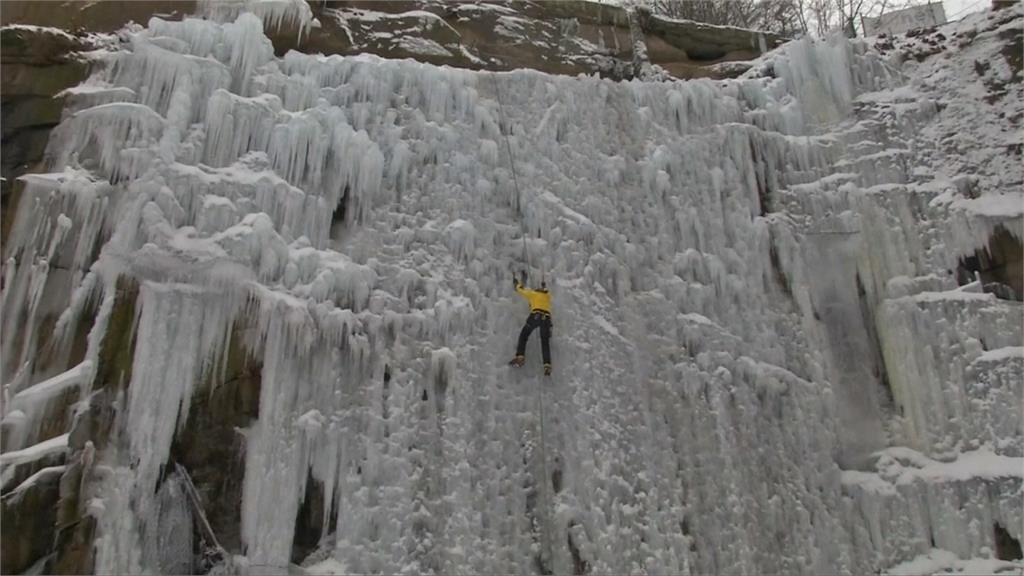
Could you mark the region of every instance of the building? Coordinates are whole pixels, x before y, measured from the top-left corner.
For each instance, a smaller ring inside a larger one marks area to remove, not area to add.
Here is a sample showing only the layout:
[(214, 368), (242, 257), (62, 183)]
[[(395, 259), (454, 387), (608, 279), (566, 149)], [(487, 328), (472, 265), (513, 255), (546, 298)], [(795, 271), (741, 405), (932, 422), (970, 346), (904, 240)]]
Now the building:
[(861, 17), (865, 36), (873, 36), (883, 34), (897, 34), (920, 28), (936, 26), (946, 23), (946, 16), (942, 2), (929, 2), (929, 3), (887, 13), (874, 17)]

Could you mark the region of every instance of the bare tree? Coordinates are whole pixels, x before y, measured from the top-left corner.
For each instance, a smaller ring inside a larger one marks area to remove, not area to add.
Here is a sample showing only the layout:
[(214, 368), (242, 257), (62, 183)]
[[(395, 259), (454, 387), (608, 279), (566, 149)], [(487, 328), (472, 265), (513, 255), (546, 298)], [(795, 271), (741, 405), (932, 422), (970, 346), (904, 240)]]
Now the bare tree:
[(920, 0), (808, 0), (809, 12), (816, 21), (815, 32), (817, 36), (823, 36), (834, 30), (841, 30), (849, 37), (853, 37), (863, 32), (862, 21), (864, 17), (872, 17), (895, 10), (906, 8), (912, 5), (922, 3)]
[(822, 37), (828, 34), (835, 26), (838, 20), (837, 16), (837, 12), (836, 0), (798, 0), (799, 4), (799, 10), (805, 23), (805, 28), (807, 32), (813, 36)]
[(675, 19), (683, 19), (717, 25), (734, 26), (774, 32), (787, 37), (794, 37), (804, 33), (820, 37), (839, 30), (851, 37), (862, 33), (862, 19), (921, 3), (928, 0), (636, 0), (648, 7), (652, 13)]
[(786, 37), (795, 37), (808, 32), (806, 20), (800, 5), (800, 0), (766, 0), (756, 4), (756, 15), (754, 28), (779, 34)]
[(803, 0), (649, 0), (648, 6), (652, 13), (676, 19), (691, 20), (710, 24), (742, 27), (774, 32), (787, 36), (794, 36), (807, 31), (800, 4)]

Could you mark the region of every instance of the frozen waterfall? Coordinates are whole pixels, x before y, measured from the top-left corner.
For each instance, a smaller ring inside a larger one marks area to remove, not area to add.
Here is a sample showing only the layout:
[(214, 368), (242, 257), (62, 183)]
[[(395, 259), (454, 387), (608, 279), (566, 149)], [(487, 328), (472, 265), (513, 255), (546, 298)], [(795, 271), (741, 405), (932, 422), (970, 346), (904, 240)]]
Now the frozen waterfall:
[[(62, 449), (81, 480), (79, 507), (93, 524), (95, 573), (154, 573), (183, 567), (166, 551), (191, 549), (180, 528), (193, 521), (180, 479), (168, 472), (200, 448), (225, 455), (222, 482), (237, 483), (236, 511), (213, 523), (237, 573), (285, 574), (290, 564), (335, 566), (356, 573), (870, 574), (940, 548), (966, 559), (991, 554), (994, 523), (1022, 538), (1022, 304), (956, 285), (957, 259), (983, 246), (997, 225), (1020, 227), (1020, 213), (991, 215), (955, 200), (956, 186), (939, 178), (923, 185), (894, 143), (906, 142), (939, 111), (923, 96), (898, 114), (863, 96), (899, 93), (910, 80), (866, 45), (840, 39), (794, 42), (767, 56), (742, 78), (730, 81), (624, 82), (525, 71), (481, 72), (364, 56), (275, 55), (263, 22), (309, 24), (306, 3), (260, 12), (260, 2), (204, 3), (206, 19), (152, 20), (105, 54), (50, 141), (51, 173), (30, 175), (3, 257), (4, 480), (18, 462)], [(554, 376), (543, 379), (535, 335), (519, 372), (506, 367), (527, 308), (512, 290), (511, 271), (523, 269), (554, 287)]]

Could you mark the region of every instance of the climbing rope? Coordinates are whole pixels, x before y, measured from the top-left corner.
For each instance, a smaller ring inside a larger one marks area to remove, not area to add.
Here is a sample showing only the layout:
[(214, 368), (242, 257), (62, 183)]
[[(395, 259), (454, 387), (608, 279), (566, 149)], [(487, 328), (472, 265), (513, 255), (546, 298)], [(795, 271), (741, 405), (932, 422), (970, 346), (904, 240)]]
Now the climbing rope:
[[(509, 158), (515, 193), (516, 203), (516, 210), (520, 225), (521, 233), (523, 240), (523, 258), (529, 268), (530, 264), (526, 241), (527, 232), (522, 219), (522, 212), (523, 200), (521, 192), (519, 188), (514, 156), (510, 143), (509, 135), (501, 128), (505, 123), (500, 87), (496, 77), (496, 73), (492, 72), (491, 77), (494, 87), (498, 104), (499, 126), (499, 131), (504, 137)], [(511, 125), (508, 130), (511, 131)]]
[[(498, 103), (499, 125), (499, 131), (503, 134), (507, 149), (516, 197), (516, 205), (523, 241), (523, 250), (525, 265), (530, 266), (529, 255), (526, 242), (527, 233), (522, 217), (523, 199), (519, 188), (514, 156), (510, 143), (509, 135), (500, 129), (504, 122), (503, 105), (499, 83), (496, 78), (496, 73), (492, 72), (491, 77)], [(549, 480), (546, 464), (547, 460), (546, 453), (544, 421), (545, 420), (543, 387), (541, 385), (541, 378), (535, 378), (537, 391), (537, 411), (539, 415), (539, 430), (541, 465), (541, 491), (542, 502), (549, 503), (549, 497), (547, 484)], [(549, 510), (544, 506), (541, 535), (542, 542), (544, 547), (542, 558), (550, 562), (552, 555), (549, 530), (550, 526)], [(542, 283), (544, 280), (544, 273), (542, 269)]]
[[(542, 377), (535, 377), (537, 388), (537, 400), (539, 415), (539, 428), (542, 478), (541, 481), (543, 502), (550, 503), (547, 484), (550, 480), (548, 474), (546, 464), (547, 460), (546, 453), (544, 421), (545, 423), (544, 400), (543, 387), (541, 384)], [(544, 515), (544, 519), (545, 523), (543, 529), (542, 536), (548, 561), (551, 562), (551, 549), (550, 534), (545, 534), (550, 528), (549, 510), (545, 506)]]

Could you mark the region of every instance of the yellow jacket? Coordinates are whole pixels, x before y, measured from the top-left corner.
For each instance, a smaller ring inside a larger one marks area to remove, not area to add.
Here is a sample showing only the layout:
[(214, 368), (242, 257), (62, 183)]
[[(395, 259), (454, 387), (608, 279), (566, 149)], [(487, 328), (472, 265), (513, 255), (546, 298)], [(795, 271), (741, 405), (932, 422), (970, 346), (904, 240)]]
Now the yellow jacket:
[(521, 283), (516, 282), (515, 286), (516, 292), (525, 298), (530, 304), (531, 312), (538, 311), (551, 315), (551, 300), (550, 293), (546, 291), (540, 291), (524, 288)]

